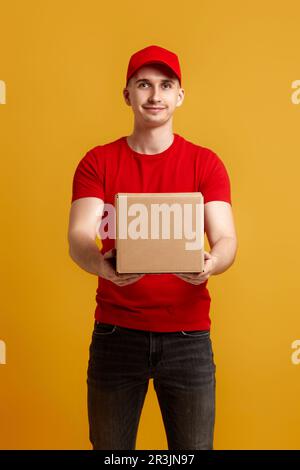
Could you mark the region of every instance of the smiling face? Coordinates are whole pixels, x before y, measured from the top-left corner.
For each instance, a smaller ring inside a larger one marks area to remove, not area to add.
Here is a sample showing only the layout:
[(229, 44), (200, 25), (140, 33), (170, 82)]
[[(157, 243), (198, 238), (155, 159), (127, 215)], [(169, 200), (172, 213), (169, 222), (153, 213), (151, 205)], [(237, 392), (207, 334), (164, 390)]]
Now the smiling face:
[(172, 118), (174, 112), (177, 107), (181, 106), (184, 98), (184, 90), (180, 86), (178, 78), (169, 67), (162, 64), (150, 64), (144, 66), (137, 70), (135, 74), (130, 79), (126, 88), (124, 88), (123, 93), (127, 105), (132, 106), (136, 124), (143, 127), (157, 127), (165, 123)]

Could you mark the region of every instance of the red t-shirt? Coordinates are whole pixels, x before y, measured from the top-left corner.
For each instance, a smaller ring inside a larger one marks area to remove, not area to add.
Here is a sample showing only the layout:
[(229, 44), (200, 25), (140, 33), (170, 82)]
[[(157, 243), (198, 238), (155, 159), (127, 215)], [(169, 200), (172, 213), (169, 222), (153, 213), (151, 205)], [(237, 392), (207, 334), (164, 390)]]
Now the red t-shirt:
[[(223, 162), (212, 150), (193, 143), (175, 133), (173, 142), (165, 151), (152, 155), (139, 153), (131, 149), (124, 136), (112, 142), (97, 146), (88, 151), (78, 164), (74, 175), (72, 201), (85, 197), (98, 197), (106, 203), (114, 204), (114, 197), (117, 192), (135, 192), (139, 193), (156, 192), (202, 192), (204, 203), (217, 200), (225, 201), (231, 204), (230, 180)], [(193, 285), (170, 273), (146, 274), (139, 280), (126, 286), (119, 286), (108, 280), (98, 276), (98, 287), (96, 293), (96, 307), (94, 317), (98, 321), (135, 329), (162, 332), (168, 332), (184, 330), (210, 329), (211, 320), (209, 314), (211, 300), (207, 286), (208, 280), (199, 285)], [(115, 239), (103, 238), (101, 254), (115, 247)]]

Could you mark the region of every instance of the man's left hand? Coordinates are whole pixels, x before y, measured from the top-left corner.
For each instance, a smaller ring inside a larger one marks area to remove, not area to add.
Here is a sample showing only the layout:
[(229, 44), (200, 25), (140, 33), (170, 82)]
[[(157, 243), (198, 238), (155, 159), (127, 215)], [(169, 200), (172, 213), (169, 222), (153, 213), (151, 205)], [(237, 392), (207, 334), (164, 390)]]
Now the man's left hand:
[(175, 275), (189, 283), (196, 285), (198, 285), (205, 282), (214, 272), (215, 268), (216, 267), (218, 258), (216, 256), (212, 255), (208, 252), (204, 251), (204, 271), (199, 273), (174, 273), (174, 276)]

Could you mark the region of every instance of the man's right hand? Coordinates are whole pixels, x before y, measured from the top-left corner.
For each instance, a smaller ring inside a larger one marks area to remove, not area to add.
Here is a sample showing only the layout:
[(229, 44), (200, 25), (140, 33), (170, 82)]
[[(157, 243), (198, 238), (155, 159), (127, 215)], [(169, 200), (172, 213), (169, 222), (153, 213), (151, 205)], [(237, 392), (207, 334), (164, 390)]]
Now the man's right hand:
[(116, 284), (116, 285), (123, 286), (131, 284), (142, 278), (146, 274), (137, 274), (133, 273), (117, 274), (116, 269), (116, 249), (114, 248), (104, 254), (102, 259), (100, 272), (99, 275), (104, 278)]

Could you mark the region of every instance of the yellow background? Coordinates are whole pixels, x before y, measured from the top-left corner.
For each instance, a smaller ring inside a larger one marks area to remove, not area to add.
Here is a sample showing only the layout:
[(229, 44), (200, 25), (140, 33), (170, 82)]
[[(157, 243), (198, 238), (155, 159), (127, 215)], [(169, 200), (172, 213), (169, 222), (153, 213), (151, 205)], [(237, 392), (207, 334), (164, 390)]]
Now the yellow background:
[[(212, 337), (217, 373), (217, 395), (215, 449), (300, 449), (299, 420), (300, 365), (292, 364), (292, 342), (300, 337), (299, 301), (299, 192), (300, 148), (299, 137), (300, 105), (292, 102), (292, 82), (300, 79), (299, 47), (300, 39), (300, 6), (298, 1), (257, 1), (131, 2), (14, 0), (0, 3), (0, 80), (6, 81), (6, 104), (0, 105), (1, 205), (1, 292), (0, 337), (7, 346), (6, 364), (0, 365), (0, 444), (2, 449), (90, 449), (86, 403), (86, 372), (95, 305), (96, 277), (80, 269), (68, 256), (67, 232), (72, 180), (76, 165), (89, 148), (132, 133), (132, 110), (125, 104), (122, 95), (128, 61), (132, 53), (150, 44), (158, 44), (178, 53), (182, 69), (185, 101), (174, 117), (174, 131), (195, 143), (212, 148), (225, 163), (231, 179), (233, 207), (239, 240), (239, 250), (235, 264), (226, 273), (210, 278)], [(137, 449), (168, 449), (158, 404), (151, 380), (138, 431)]]

